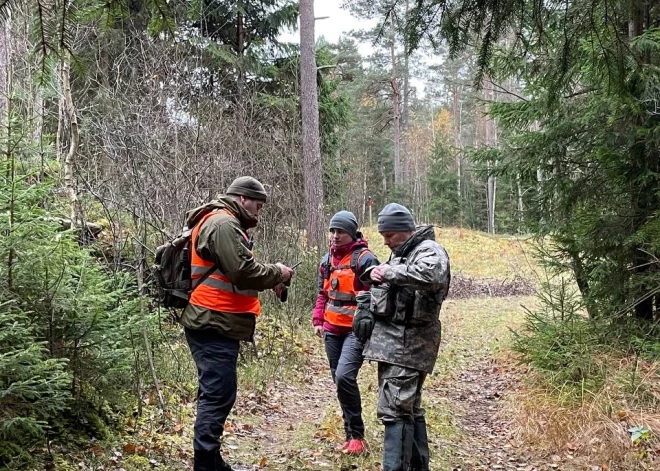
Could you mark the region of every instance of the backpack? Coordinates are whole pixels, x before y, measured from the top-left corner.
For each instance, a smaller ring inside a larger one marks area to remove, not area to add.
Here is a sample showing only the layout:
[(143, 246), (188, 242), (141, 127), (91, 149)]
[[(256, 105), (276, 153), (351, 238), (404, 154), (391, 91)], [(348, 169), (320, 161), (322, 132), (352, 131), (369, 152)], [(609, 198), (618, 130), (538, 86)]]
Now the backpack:
[(188, 305), (190, 297), (194, 289), (202, 283), (216, 269), (212, 266), (199, 280), (193, 288), (193, 281), (191, 277), (191, 257), (192, 243), (191, 239), (192, 229), (186, 228), (182, 233), (172, 240), (167, 242), (156, 249), (156, 253), (154, 269), (158, 285), (158, 303), (167, 308), (183, 309)]

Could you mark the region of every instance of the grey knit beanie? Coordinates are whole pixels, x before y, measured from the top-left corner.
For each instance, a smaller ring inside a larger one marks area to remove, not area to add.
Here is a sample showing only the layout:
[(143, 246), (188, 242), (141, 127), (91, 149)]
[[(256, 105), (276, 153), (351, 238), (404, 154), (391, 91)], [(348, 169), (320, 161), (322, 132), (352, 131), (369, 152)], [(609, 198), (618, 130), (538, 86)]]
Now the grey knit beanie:
[(390, 231), (397, 232), (415, 231), (416, 227), (411, 212), (404, 206), (397, 203), (390, 203), (384, 207), (378, 215), (378, 232), (385, 232)]
[(343, 210), (336, 213), (330, 220), (329, 229), (340, 229), (347, 233), (355, 240), (357, 239), (358, 222), (355, 216), (352, 212)]
[(267, 200), (267, 194), (263, 185), (263, 184), (253, 177), (245, 176), (237, 178), (231, 183), (226, 192), (227, 195), (238, 196), (243, 196), (251, 199), (265, 201)]

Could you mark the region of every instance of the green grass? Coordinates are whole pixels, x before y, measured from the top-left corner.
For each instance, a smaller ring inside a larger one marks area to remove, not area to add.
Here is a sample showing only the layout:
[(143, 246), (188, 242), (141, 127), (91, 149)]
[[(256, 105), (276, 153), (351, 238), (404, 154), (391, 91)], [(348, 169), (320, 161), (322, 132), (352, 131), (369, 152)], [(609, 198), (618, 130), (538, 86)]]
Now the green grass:
[(511, 329), (516, 330), (524, 324), (524, 310), (522, 306), (532, 309), (537, 301), (535, 297), (512, 297), (510, 298), (479, 298), (453, 301), (449, 300), (444, 303), (442, 311), (443, 329), (443, 342), (441, 348), (441, 359), (436, 366), (435, 376), (439, 378), (450, 377), (469, 365), (474, 359), (506, 351), (510, 348), (512, 341)]
[[(531, 242), (525, 238), (496, 236), (489, 235), (482, 232), (464, 229), (448, 228), (435, 228), (436, 240), (445, 247), (449, 255), (453, 273), (460, 273), (474, 277), (503, 279), (518, 276), (532, 278), (536, 266), (531, 255)], [(371, 248), (381, 261), (386, 261), (391, 251), (382, 243), (382, 238), (374, 228), (364, 228), (363, 232), (368, 241)]]

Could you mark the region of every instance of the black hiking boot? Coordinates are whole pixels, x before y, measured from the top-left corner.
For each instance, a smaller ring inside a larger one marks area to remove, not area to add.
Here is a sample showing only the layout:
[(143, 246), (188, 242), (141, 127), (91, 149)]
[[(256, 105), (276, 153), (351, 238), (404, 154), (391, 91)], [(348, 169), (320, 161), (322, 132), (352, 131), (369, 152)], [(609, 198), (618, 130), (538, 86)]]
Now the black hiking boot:
[(215, 471), (233, 471), (232, 467), (228, 464), (226, 463), (222, 457), (219, 448), (216, 452), (215, 459)]
[(216, 471), (215, 463), (216, 459), (216, 451), (194, 450), (194, 456), (193, 471)]
[(194, 450), (194, 462), (193, 471), (233, 471), (232, 467), (225, 462), (222, 457), (219, 449), (212, 451)]

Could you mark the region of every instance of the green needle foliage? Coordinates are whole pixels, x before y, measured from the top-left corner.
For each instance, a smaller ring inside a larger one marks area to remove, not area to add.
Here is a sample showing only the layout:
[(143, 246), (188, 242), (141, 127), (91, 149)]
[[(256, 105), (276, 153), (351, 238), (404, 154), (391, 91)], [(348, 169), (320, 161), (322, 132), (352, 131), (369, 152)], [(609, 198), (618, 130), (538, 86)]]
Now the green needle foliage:
[(652, 2), (599, 0), (558, 2), (469, 0), (465, 1), (419, 1), (410, 13), (407, 29), (410, 47), (415, 47), (425, 38), (448, 42), (452, 55), (472, 46), (479, 54), (476, 83), (493, 82), (516, 91), (515, 98), (490, 104), (490, 115), (500, 125), (499, 148), (481, 151), (481, 160), (499, 161), (496, 173), (522, 179), (530, 189), (525, 196), (527, 228), (540, 237), (551, 235), (557, 243), (553, 262), (574, 274), (590, 316), (624, 317), (631, 313), (650, 322), (657, 315), (659, 276), (658, 216), (660, 209), (660, 116), (657, 105), (660, 94), (660, 7)]
[(131, 339), (142, 323), (150, 319), (140, 317), (134, 301), (127, 299), (126, 283), (123, 275), (112, 276), (104, 270), (90, 251), (80, 246), (77, 234), (71, 231), (62, 231), (59, 223), (52, 221), (46, 208), (52, 207), (59, 187), (30, 166), (35, 150), (24, 142), (25, 131), (20, 121), (13, 115), (10, 120), (10, 134), (0, 144), (5, 151), (0, 174), (0, 302), (0, 446), (0, 465), (25, 458), (33, 446), (40, 445), (46, 435), (72, 422), (68, 427), (95, 436), (102, 431), (83, 426), (106, 405), (116, 404), (131, 387), (134, 357)]

